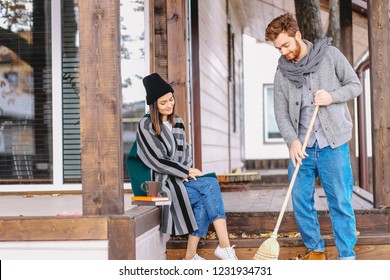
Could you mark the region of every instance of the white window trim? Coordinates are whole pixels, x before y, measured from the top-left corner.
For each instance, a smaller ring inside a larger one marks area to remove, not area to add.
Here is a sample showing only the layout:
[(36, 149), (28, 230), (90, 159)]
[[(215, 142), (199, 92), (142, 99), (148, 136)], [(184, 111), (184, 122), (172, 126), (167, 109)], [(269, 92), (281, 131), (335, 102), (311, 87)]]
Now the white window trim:
[(52, 13), (52, 53), (52, 103), (53, 109), (52, 107), (53, 139), (53, 186), (63, 186), (63, 149), (62, 112), (63, 114), (62, 105), (62, 34), (61, 17), (62, 19), (61, 10), (61, 0), (53, 0), (51, 9)]
[(270, 105), (269, 103), (269, 99), (268, 97), (269, 89), (273, 90), (274, 86), (273, 84), (264, 84), (263, 87), (263, 103), (264, 101), (263, 107), (264, 117), (263, 115), (264, 125), (264, 133), (263, 131), (264, 137), (264, 144), (269, 144), (284, 143), (284, 141), (282, 137), (276, 138), (269, 138), (268, 135), (269, 129), (269, 123), (271, 117), (274, 122), (275, 120), (274, 114), (271, 115), (273, 116), (269, 116), (269, 112), (273, 112), (274, 111), (273, 104), (273, 100)]

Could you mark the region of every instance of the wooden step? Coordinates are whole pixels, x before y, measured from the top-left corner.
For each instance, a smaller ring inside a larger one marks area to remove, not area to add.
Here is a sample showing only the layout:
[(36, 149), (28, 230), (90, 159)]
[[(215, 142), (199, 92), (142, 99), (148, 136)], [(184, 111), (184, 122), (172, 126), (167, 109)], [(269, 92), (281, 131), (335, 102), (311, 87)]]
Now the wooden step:
[[(239, 259), (251, 260), (259, 247), (270, 235), (274, 229), (279, 212), (227, 212), (227, 218), (228, 230), (231, 237), (231, 244), (236, 246), (236, 252)], [(372, 260), (390, 260), (390, 209), (381, 209), (355, 210), (357, 224), (358, 240), (356, 247), (356, 251), (358, 259)], [(305, 254), (306, 250), (300, 237), (292, 237), (296, 235), (298, 231), (296, 227), (295, 220), (292, 212), (285, 212), (279, 232), (278, 242), (281, 248), (280, 249), (279, 259), (293, 259), (300, 255)], [(337, 251), (333, 237), (330, 217), (328, 211), (318, 211), (322, 234), (325, 240), (328, 259), (337, 259)], [(167, 259), (182, 259), (185, 253), (186, 243), (186, 239), (170, 239), (167, 244)], [(217, 245), (217, 239), (208, 239), (200, 241), (198, 253), (207, 259), (216, 259), (213, 253)], [(215, 230), (210, 225), (210, 231)], [(290, 237), (283, 237), (284, 234)]]
[[(245, 233), (250, 234), (254, 233), (256, 234), (272, 232), (276, 224), (279, 212), (227, 212), (227, 223), (229, 232), (237, 234)], [(356, 210), (355, 211), (357, 230), (363, 234), (388, 232), (390, 227), (390, 209), (382, 208), (384, 209)], [(285, 212), (279, 231), (279, 233), (288, 232), (293, 232), (298, 231), (296, 225), (294, 216), (292, 212)], [(317, 211), (322, 234), (332, 234), (332, 229), (330, 215), (328, 211)], [(210, 231), (214, 230), (211, 224)]]
[(259, 180), (261, 179), (260, 173), (256, 172), (247, 172), (243, 173), (236, 173), (218, 174), (217, 177), (219, 182), (222, 183), (244, 182), (247, 182)]
[[(355, 249), (358, 260), (390, 260), (390, 235), (388, 232), (383, 234), (369, 234), (359, 236)], [(300, 238), (282, 237), (277, 239), (280, 246), (279, 260), (291, 260), (298, 259), (305, 254), (306, 250), (301, 239)], [(235, 248), (237, 257), (242, 260), (252, 260), (259, 247), (267, 238), (259, 238), (257, 239), (249, 238), (247, 239), (231, 239), (231, 244), (236, 246)], [(184, 240), (170, 240), (167, 244), (167, 260), (179, 260), (184, 258), (187, 242)], [(218, 240), (201, 240), (197, 253), (203, 257), (210, 260), (217, 260), (213, 253), (218, 244)], [(324, 238), (326, 246), (325, 248), (327, 257), (330, 260), (338, 260), (338, 255), (334, 239), (331, 237)]]
[(260, 173), (256, 172), (245, 172), (243, 173), (236, 173), (218, 174), (217, 177), (220, 185), (223, 192), (229, 191), (232, 192), (243, 191), (247, 191), (255, 185), (261, 180), (261, 176)]
[(262, 175), (262, 180), (259, 182), (261, 186), (267, 185), (268, 186), (288, 186), (288, 174), (287, 169), (268, 169), (264, 170), (260, 170), (258, 172)]

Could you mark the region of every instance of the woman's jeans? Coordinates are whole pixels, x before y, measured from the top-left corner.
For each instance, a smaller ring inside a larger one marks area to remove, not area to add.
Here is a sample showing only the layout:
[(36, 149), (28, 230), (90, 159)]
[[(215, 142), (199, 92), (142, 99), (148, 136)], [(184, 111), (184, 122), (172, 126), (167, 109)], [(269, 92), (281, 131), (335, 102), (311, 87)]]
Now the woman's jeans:
[[(309, 156), (303, 160), (299, 170), (293, 187), (292, 194), (293, 209), (296, 222), (304, 243), (308, 250), (324, 252), (324, 241), (321, 235), (319, 222), (314, 204), (315, 179), (318, 175), (326, 195), (337, 249), (339, 254), (339, 259), (355, 259), (354, 247), (357, 239), (356, 234), (356, 226), (355, 217), (352, 205), (353, 179), (348, 142), (333, 150), (330, 146), (320, 149), (316, 141), (312, 148), (306, 148), (306, 151)], [(295, 169), (290, 159), (288, 171), (289, 182)]]
[(194, 214), (198, 227), (198, 229), (190, 234), (194, 236), (204, 237), (207, 233), (210, 223), (219, 218), (226, 219), (226, 215), (224, 210), (224, 206), (221, 192), (219, 184), (217, 179), (213, 177), (198, 177), (197, 180), (190, 179), (188, 182), (184, 182)]

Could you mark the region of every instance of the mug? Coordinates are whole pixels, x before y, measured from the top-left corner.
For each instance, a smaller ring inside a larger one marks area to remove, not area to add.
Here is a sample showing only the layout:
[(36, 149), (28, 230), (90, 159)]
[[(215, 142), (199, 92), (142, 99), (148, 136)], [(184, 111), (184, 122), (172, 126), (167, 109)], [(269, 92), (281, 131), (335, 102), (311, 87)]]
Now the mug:
[(160, 182), (156, 181), (145, 181), (145, 182), (141, 184), (141, 189), (146, 192), (148, 196), (154, 197), (158, 196), (159, 191), (160, 187)]

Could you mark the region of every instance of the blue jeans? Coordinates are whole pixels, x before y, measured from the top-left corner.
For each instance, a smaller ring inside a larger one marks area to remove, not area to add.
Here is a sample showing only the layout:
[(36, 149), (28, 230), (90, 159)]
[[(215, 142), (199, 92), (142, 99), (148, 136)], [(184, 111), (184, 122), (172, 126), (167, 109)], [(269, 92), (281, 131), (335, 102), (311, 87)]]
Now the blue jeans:
[[(326, 195), (332, 223), (333, 232), (340, 259), (355, 259), (356, 255), (354, 251), (354, 247), (357, 239), (356, 232), (356, 224), (355, 217), (352, 205), (353, 179), (348, 142), (333, 150), (330, 146), (320, 149), (316, 141), (313, 147), (305, 149), (309, 156), (304, 159), (297, 175), (295, 183), (292, 192), (293, 209), (296, 222), (304, 243), (308, 250), (324, 252), (324, 241), (321, 235), (319, 222), (314, 204), (315, 179), (318, 175)], [(290, 181), (295, 169), (290, 159), (288, 171)]]
[(187, 182), (184, 182), (194, 214), (198, 227), (198, 229), (190, 234), (194, 236), (204, 237), (207, 233), (210, 223), (219, 218), (226, 219), (226, 215), (224, 210), (224, 206), (221, 192), (219, 184), (217, 179), (212, 177), (201, 177), (196, 180), (191, 179)]

